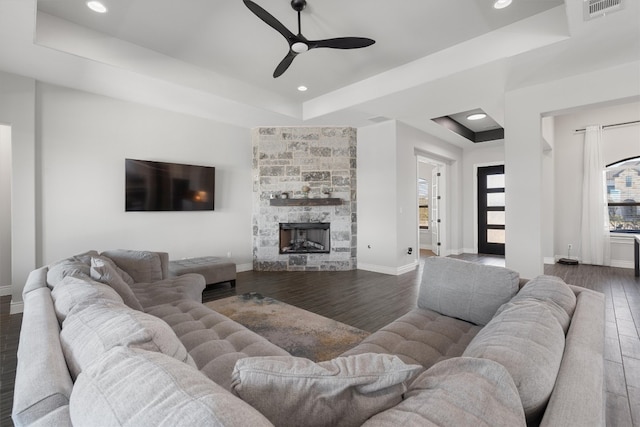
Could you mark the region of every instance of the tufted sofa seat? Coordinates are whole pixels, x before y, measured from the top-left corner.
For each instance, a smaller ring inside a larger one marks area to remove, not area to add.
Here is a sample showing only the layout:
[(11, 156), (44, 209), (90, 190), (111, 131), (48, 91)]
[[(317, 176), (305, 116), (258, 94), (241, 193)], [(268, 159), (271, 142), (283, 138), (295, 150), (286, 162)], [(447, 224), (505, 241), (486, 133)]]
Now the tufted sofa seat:
[[(187, 274), (182, 276), (168, 279), (164, 279), (156, 282), (137, 283), (131, 284), (131, 289), (142, 307), (147, 310), (151, 307), (164, 304), (169, 303), (186, 298), (195, 301), (201, 300), (202, 291), (205, 286), (204, 278), (197, 274)], [(200, 285), (194, 286), (194, 282)]]
[(184, 299), (148, 308), (146, 312), (163, 320), (169, 324), (194, 360), (199, 370), (212, 380), (226, 389), (230, 389), (232, 372), (237, 361), (242, 358), (268, 355), (273, 356), (287, 356), (289, 353), (239, 324), (193, 300)]
[(433, 257), (425, 261), (423, 280), (420, 289), (416, 308), (368, 337), (357, 346), (343, 354), (343, 356), (367, 353), (385, 353), (397, 355), (406, 363), (417, 363), (428, 369), (440, 361), (461, 356), (469, 344), (489, 320), (500, 306), (508, 301), (517, 293), (519, 286), (519, 274), (509, 269), (491, 266), (485, 266), (453, 259)]
[(404, 362), (410, 364), (418, 364), (429, 367), (440, 361), (454, 357), (461, 356), (465, 349), (482, 327), (459, 319), (446, 316), (430, 310), (415, 309), (370, 336), (355, 348), (344, 353), (343, 356), (365, 353), (379, 353), (396, 355)]

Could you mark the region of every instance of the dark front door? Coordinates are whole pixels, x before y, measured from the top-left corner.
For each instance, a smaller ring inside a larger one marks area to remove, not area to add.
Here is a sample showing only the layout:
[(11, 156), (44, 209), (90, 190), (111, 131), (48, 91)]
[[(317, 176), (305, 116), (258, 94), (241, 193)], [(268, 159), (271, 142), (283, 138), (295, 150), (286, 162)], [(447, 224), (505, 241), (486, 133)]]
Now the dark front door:
[(499, 166), (479, 167), (477, 179), (478, 183), (478, 252), (484, 254), (505, 255), (505, 185), (504, 164)]

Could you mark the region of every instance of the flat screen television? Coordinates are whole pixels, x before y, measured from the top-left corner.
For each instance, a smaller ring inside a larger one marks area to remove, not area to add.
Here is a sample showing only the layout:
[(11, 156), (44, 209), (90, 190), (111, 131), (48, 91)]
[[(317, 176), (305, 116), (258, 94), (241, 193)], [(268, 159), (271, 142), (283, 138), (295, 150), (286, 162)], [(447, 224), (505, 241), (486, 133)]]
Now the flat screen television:
[(215, 168), (213, 167), (130, 159), (125, 159), (125, 211), (193, 211), (214, 210)]

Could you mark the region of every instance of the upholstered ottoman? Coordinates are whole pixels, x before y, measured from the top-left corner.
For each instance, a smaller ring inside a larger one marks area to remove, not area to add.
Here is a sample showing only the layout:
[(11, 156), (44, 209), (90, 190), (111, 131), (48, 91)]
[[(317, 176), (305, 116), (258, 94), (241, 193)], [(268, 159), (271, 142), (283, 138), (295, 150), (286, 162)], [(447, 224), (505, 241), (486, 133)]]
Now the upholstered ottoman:
[(230, 282), (232, 287), (235, 287), (236, 281), (236, 265), (227, 259), (219, 257), (208, 256), (169, 261), (169, 274), (174, 277), (189, 273), (194, 273), (201, 274), (205, 279), (207, 285), (226, 282)]

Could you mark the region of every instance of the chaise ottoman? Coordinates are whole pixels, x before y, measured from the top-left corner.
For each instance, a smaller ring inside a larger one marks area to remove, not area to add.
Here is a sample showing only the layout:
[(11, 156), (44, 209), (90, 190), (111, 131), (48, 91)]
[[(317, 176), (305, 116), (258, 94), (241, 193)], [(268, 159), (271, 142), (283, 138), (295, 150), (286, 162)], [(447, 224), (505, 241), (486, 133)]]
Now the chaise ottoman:
[(235, 288), (236, 282), (236, 267), (235, 263), (220, 257), (207, 256), (205, 257), (189, 258), (185, 259), (169, 261), (169, 272), (172, 277), (183, 275), (189, 273), (194, 273), (201, 274), (205, 279), (207, 285), (226, 282), (230, 282), (231, 286)]

